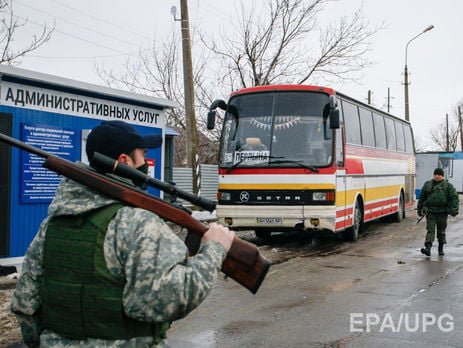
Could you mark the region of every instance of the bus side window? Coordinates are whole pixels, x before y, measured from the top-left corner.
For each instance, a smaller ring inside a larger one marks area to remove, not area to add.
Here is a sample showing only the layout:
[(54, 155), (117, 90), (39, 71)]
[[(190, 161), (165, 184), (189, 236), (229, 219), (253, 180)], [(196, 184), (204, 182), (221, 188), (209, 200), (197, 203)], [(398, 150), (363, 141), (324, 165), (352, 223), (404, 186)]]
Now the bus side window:
[(362, 143), (364, 146), (368, 146), (375, 147), (375, 140), (373, 127), (372, 112), (362, 107), (359, 107), (360, 122), (361, 126), (362, 139)]
[(414, 151), (413, 143), (413, 139), (412, 135), (411, 128), (409, 125), (405, 125), (404, 123), (404, 132), (405, 142), (406, 152), (409, 153), (413, 153)]
[(391, 150), (395, 150), (397, 149), (396, 142), (395, 130), (394, 125), (394, 121), (390, 118), (387, 117), (384, 119), (385, 123), (386, 134), (387, 144), (387, 149)]
[(385, 131), (384, 120), (383, 116), (374, 112), (373, 115), (374, 126), (374, 130), (376, 142), (376, 147), (379, 148), (386, 149), (386, 136)]
[(345, 134), (346, 138), (346, 143), (361, 145), (361, 138), (359, 117), (357, 105), (352, 104), (342, 100), (342, 104), (344, 119)]
[(339, 106), (340, 116), (340, 126), (339, 128), (335, 130), (335, 151), (336, 151), (335, 155), (336, 163), (338, 168), (343, 168), (344, 166), (344, 147), (345, 145), (343, 137), (344, 121), (343, 109)]
[(344, 127), (341, 124), (341, 128), (336, 129), (335, 135), (336, 133), (336, 157), (337, 167), (340, 168), (344, 167), (344, 147), (343, 142), (342, 131)]
[(397, 150), (400, 151), (405, 152), (405, 143), (403, 126), (401, 122), (395, 121), (394, 121), (396, 137), (397, 145)]

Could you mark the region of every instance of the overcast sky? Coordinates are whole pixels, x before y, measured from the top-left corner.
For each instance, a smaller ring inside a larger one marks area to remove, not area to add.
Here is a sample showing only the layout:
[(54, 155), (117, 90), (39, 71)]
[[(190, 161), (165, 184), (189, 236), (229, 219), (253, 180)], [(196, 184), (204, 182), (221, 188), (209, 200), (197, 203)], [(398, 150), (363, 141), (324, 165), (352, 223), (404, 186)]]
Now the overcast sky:
[[(368, 90), (372, 90), (374, 106), (385, 109), (388, 89), (390, 87), (392, 114), (404, 118), (404, 98), (403, 75), (405, 60), (405, 48), (408, 41), (432, 24), (435, 28), (419, 37), (409, 45), (408, 52), (410, 107), (410, 119), (415, 132), (421, 143), (429, 142), (429, 131), (444, 120), (446, 113), (452, 114), (458, 103), (463, 101), (463, 0), (363, 0), (340, 0), (328, 5), (321, 19), (326, 20), (350, 14), (362, 4), (365, 16), (374, 26), (384, 22), (387, 27), (372, 39), (373, 47), (368, 57), (376, 63), (363, 72), (363, 78), (355, 83), (326, 85), (365, 102)], [(17, 17), (29, 19), (29, 26), (17, 38), (18, 45), (26, 41), (32, 30), (38, 32), (44, 23), (56, 23), (56, 29), (50, 42), (23, 59), (18, 67), (97, 84), (102, 84), (95, 70), (95, 64), (116, 70), (123, 69), (125, 60), (131, 55), (136, 56), (139, 47), (148, 48), (155, 39), (160, 40), (171, 30), (180, 30), (179, 22), (174, 23), (169, 9), (176, 4), (180, 16), (180, 1), (152, 0), (81, 0), (77, 1), (55, 0), (13, 0)], [(204, 32), (217, 32), (220, 26), (230, 28), (236, 2), (228, 0), (189, 0), (190, 22)], [(228, 98), (217, 94), (217, 98)]]

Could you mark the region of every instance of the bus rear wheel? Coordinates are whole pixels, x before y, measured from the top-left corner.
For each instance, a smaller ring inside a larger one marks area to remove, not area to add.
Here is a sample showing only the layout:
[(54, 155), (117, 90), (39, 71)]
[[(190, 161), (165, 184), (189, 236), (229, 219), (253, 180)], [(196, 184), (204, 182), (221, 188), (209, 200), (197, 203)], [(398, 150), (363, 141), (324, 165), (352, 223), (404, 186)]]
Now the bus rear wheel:
[(399, 197), (399, 201), (398, 210), (395, 214), (392, 215), (392, 220), (395, 222), (400, 223), (403, 219), (405, 216), (405, 204), (403, 194), (401, 193)]
[(359, 234), (363, 231), (364, 225), (363, 209), (362, 208), (361, 203), (357, 200), (354, 207), (353, 216), (353, 226), (344, 231), (344, 238), (349, 241), (356, 241), (358, 238)]

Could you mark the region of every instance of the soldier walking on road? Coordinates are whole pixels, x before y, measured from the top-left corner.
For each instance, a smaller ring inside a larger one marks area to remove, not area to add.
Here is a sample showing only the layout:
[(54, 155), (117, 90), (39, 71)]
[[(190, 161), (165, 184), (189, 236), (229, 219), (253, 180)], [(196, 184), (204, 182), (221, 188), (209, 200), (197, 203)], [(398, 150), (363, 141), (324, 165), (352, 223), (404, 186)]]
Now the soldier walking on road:
[(437, 226), (438, 251), (440, 255), (444, 255), (443, 245), (446, 244), (446, 237), (445, 233), (447, 225), (447, 215), (455, 216), (458, 214), (459, 202), (459, 198), (453, 185), (444, 178), (444, 172), (442, 168), (435, 168), (433, 179), (426, 182), (422, 188), (417, 210), (419, 216), (426, 216), (427, 225), (426, 223), (427, 232), (424, 245), (420, 252), (430, 257), (432, 244), (435, 238), (435, 232)]

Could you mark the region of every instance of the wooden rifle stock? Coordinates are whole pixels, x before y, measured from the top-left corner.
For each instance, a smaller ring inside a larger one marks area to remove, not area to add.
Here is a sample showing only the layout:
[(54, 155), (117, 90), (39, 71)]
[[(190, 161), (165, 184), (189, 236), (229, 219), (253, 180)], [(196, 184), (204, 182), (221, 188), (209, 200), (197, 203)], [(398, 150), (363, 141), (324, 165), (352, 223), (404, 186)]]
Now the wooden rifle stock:
[[(201, 237), (209, 229), (206, 225), (195, 219), (188, 213), (182, 209), (166, 202), (141, 190), (97, 172), (84, 165), (77, 165), (67, 160), (50, 154), (40, 149), (0, 133), (0, 141), (27, 151), (45, 159), (43, 166), (107, 196), (132, 206), (142, 208), (152, 212), (164, 219), (175, 223), (187, 229), (189, 233), (186, 242), (191, 254), (195, 254), (199, 248)], [(270, 266), (270, 262), (260, 255), (257, 246), (234, 237), (232, 245), (222, 265), (222, 272), (255, 294), (263, 281)]]
[[(197, 234), (199, 238), (189, 238), (196, 244), (188, 246), (190, 250), (198, 249), (201, 236), (208, 230), (207, 226), (183, 210), (145, 192), (131, 187), (108, 177), (58, 157), (50, 155), (42, 166), (93, 189), (98, 192), (130, 205), (151, 211), (162, 218), (173, 222), (185, 228), (191, 233)], [(235, 238), (225, 260), (222, 265), (222, 272), (255, 294), (265, 277), (271, 263), (261, 256), (256, 246), (248, 242)]]

